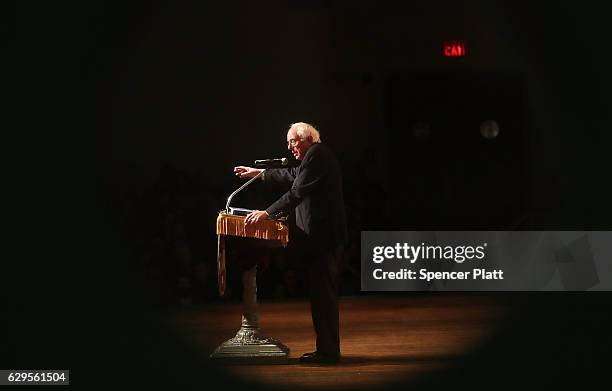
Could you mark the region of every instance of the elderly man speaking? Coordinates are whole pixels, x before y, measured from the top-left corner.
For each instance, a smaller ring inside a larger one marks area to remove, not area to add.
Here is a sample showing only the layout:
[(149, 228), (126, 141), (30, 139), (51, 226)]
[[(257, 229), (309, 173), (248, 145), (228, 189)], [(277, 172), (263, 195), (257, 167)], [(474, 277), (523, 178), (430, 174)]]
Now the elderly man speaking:
[[(321, 143), (319, 132), (311, 125), (303, 122), (299, 122), (291, 125), (287, 133), (287, 147), (301, 164), (297, 167), (268, 170), (262, 175), (263, 181), (278, 182), (286, 185), (291, 188), (264, 211), (255, 210), (245, 217), (245, 224), (252, 224), (281, 212), (289, 212), (295, 208), (296, 224), (303, 238), (298, 244), (300, 252), (308, 263), (310, 286), (311, 315), (316, 336), (316, 351), (302, 355), (299, 361), (307, 363), (332, 363), (340, 361), (338, 286), (340, 257), (347, 238), (346, 218), (343, 200), (342, 175), (339, 163), (330, 149)], [(262, 170), (243, 166), (234, 167), (234, 173), (241, 178), (249, 178), (255, 176)]]

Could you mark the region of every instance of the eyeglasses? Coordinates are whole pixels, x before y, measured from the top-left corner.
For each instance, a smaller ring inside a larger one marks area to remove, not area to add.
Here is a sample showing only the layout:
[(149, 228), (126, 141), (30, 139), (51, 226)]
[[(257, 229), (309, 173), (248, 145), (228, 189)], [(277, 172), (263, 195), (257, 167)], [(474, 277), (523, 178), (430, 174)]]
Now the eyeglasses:
[(287, 141), (287, 145), (291, 147), (295, 147), (298, 143), (299, 141), (303, 141), (300, 139), (290, 139)]

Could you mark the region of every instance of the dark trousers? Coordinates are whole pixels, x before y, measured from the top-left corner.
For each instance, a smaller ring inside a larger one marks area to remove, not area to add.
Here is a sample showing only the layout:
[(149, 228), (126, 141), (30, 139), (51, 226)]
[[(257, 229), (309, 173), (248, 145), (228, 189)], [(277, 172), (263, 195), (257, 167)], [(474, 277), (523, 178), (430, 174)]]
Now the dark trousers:
[(313, 325), (316, 335), (316, 349), (318, 353), (335, 355), (340, 353), (339, 328), (338, 280), (339, 278), (339, 269), (342, 252), (342, 247), (338, 247), (312, 258), (309, 266), (310, 294), (311, 313), (312, 317)]

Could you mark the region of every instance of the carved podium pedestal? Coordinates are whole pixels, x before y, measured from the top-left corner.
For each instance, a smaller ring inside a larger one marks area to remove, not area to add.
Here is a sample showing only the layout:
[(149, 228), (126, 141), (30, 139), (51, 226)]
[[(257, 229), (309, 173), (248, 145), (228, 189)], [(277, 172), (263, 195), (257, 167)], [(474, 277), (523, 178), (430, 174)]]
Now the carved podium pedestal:
[[(286, 363), (289, 355), (289, 348), (273, 338), (267, 337), (261, 333), (258, 320), (256, 274), (258, 265), (247, 263), (248, 267), (242, 272), (243, 294), (243, 312), (241, 326), (235, 336), (221, 344), (210, 356), (211, 359), (230, 362), (257, 363)], [(245, 226), (243, 216), (234, 215), (221, 212), (217, 219), (218, 250), (217, 263), (219, 290), (221, 296), (225, 295), (226, 279), (225, 247), (227, 236), (257, 239), (257, 242), (262, 241), (269, 245), (279, 245), (286, 246), (288, 242), (288, 226), (279, 220), (265, 220), (253, 225)]]

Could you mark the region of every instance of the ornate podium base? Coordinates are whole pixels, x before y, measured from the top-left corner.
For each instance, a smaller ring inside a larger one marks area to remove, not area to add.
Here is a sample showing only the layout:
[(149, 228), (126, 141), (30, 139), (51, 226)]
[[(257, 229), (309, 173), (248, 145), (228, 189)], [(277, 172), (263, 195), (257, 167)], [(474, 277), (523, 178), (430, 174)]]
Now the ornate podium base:
[(262, 335), (260, 331), (257, 311), (256, 288), (256, 276), (257, 266), (255, 265), (249, 270), (244, 271), (242, 276), (244, 289), (243, 296), (244, 304), (241, 327), (235, 336), (221, 344), (209, 357), (218, 362), (258, 364), (284, 364), (288, 362), (289, 348), (277, 340)]
[(234, 337), (221, 344), (209, 357), (222, 362), (259, 364), (284, 364), (288, 362), (289, 348), (278, 341), (264, 336), (260, 332), (258, 328), (242, 327)]

